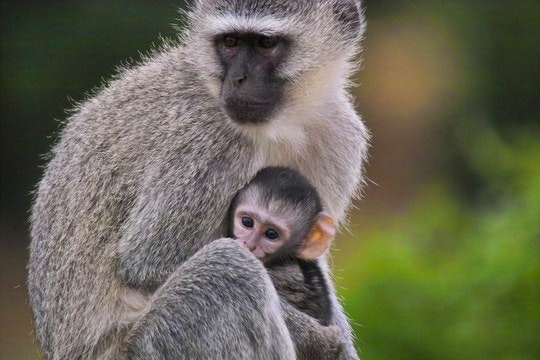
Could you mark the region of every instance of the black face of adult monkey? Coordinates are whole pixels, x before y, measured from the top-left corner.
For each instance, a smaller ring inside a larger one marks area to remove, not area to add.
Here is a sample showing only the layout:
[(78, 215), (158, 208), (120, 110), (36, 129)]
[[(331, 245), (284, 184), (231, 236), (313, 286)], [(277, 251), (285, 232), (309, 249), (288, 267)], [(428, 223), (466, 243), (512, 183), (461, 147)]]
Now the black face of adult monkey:
[[(341, 359), (357, 359), (347, 320), (330, 286), (332, 326), (324, 327), (279, 299), (264, 267), (251, 253), (231, 239), (219, 239), (225, 235), (227, 210), (233, 197), (261, 168), (278, 165), (293, 168), (305, 175), (318, 191), (325, 209), (339, 224), (361, 181), (361, 171), (367, 145), (367, 132), (353, 108), (346, 89), (362, 28), (359, 4), (352, 0), (198, 0), (188, 15), (188, 26), (178, 42), (169, 44), (134, 67), (126, 69), (88, 100), (78, 106), (63, 130), (38, 188), (33, 205), (28, 286), (38, 340), (47, 359), (239, 359), (331, 358), (336, 343), (342, 343)], [(237, 42), (230, 58), (221, 46)], [(328, 282), (327, 262), (318, 260), (324, 275)], [(279, 49), (276, 56), (263, 53), (269, 48)]]
[(216, 36), (216, 49), (223, 66), (223, 70), (221, 94), (221, 100), (228, 115), (239, 124), (257, 124), (269, 121), (271, 114), (278, 110), (283, 96), (284, 87), (286, 80), (277, 76), (276, 70), (285, 60), (289, 52), (288, 41), (284, 38), (276, 36), (267, 36), (256, 34), (234, 32)]

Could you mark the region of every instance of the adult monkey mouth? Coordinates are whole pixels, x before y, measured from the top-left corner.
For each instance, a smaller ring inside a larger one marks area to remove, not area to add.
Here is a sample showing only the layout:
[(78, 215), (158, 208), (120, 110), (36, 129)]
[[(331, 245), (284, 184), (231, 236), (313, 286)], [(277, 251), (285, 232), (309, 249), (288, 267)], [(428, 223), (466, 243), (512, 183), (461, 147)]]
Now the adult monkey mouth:
[(276, 109), (276, 105), (274, 103), (268, 102), (247, 101), (242, 99), (236, 99), (229, 101), (224, 105), (227, 113), (233, 121), (239, 124), (259, 124), (267, 122)]

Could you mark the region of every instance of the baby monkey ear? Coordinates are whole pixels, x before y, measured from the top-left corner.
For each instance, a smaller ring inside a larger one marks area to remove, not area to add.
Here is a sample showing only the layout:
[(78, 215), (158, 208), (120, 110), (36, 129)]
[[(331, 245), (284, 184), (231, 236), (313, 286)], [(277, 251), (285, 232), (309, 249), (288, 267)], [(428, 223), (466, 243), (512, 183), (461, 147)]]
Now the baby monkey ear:
[(299, 250), (298, 258), (305, 260), (313, 260), (321, 256), (329, 249), (336, 233), (336, 227), (333, 218), (329, 215), (323, 212), (318, 214), (315, 224), (309, 232)]

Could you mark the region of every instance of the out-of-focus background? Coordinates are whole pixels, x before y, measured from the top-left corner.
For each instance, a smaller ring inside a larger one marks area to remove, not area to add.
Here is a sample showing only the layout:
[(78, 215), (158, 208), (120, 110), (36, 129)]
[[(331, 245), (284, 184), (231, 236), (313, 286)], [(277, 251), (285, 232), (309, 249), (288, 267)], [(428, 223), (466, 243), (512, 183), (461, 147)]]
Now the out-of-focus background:
[[(338, 290), (353, 322), (362, 359), (540, 359), (540, 2), (535, 0), (505, 1), (371, 1), (365, 1), (368, 29), (364, 43), (363, 68), (355, 80), (360, 85), (353, 89), (358, 108), (373, 135), (364, 199), (356, 202), (348, 230), (338, 237), (333, 259)], [(48, 152), (67, 110), (87, 92), (115, 74), (115, 66), (137, 58), (160, 42), (157, 36), (175, 37), (171, 23), (178, 23), (176, 9), (183, 1), (163, 0), (119, 0), (111, 1), (1, 1), (1, 78), (0, 359), (34, 359), (38, 357), (26, 297), (25, 278), (28, 238), (28, 213), (33, 189), (45, 163), (41, 156)]]

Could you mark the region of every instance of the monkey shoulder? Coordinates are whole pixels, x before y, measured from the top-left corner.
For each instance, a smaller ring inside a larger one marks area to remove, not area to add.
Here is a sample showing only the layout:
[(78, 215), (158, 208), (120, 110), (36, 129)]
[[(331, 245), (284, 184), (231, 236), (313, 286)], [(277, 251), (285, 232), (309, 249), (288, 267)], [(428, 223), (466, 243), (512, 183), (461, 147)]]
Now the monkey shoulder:
[[(223, 112), (215, 107), (188, 62), (183, 60), (181, 47), (155, 54), (152, 58), (122, 71), (92, 97), (77, 106), (60, 134), (60, 139), (54, 148), (38, 190), (33, 213), (33, 237), (38, 240), (44, 237), (69, 240), (61, 235), (69, 225), (85, 233), (82, 237), (88, 241), (97, 241), (88, 232), (92, 229), (103, 239), (119, 237), (110, 233), (118, 231), (139, 235), (143, 228), (154, 229), (153, 222), (158, 218), (162, 228), (171, 229), (193, 222), (184, 232), (193, 231), (192, 237), (201, 232), (197, 219), (215, 209), (215, 215), (225, 210), (232, 194), (240, 188), (251, 174), (243, 168), (248, 167), (252, 145), (227, 127)], [(67, 224), (65, 220), (75, 217), (92, 220), (91, 224)], [(230, 178), (223, 187), (223, 178)], [(137, 217), (146, 214), (143, 222)]]
[[(56, 163), (61, 163), (60, 167), (87, 167), (102, 175), (111, 172), (128, 174), (132, 181), (146, 177), (148, 171), (154, 172), (158, 168), (172, 166), (172, 170), (184, 169), (176, 174), (181, 177), (190, 173), (190, 167), (201, 165), (207, 166), (230, 161), (250, 152), (250, 143), (235, 132), (215, 100), (211, 96), (189, 61), (185, 60), (184, 49), (180, 46), (171, 46), (131, 67), (123, 69), (111, 80), (89, 98), (76, 106), (60, 135), (60, 140), (53, 151)], [(220, 154), (211, 157), (207, 153)]]
[(333, 111), (329, 116), (327, 131), (332, 136), (343, 140), (339, 143), (345, 146), (364, 147), (369, 137), (369, 133), (359, 114), (356, 111), (350, 96), (344, 95), (341, 99), (334, 104)]

